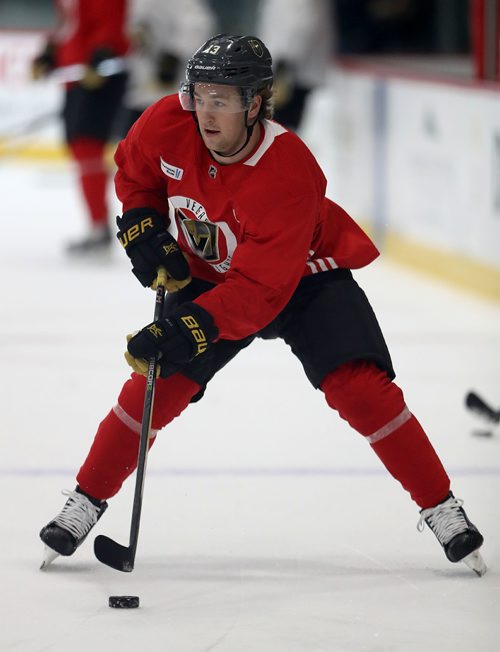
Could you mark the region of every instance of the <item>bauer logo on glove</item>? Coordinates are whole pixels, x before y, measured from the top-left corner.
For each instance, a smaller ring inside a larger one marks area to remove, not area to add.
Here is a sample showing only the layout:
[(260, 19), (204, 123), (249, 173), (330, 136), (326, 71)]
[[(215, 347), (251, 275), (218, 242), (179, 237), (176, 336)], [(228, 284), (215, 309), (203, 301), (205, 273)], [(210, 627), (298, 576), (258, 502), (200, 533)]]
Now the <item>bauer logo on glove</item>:
[(182, 316), (180, 319), (190, 331), (192, 336), (194, 340), (197, 344), (197, 351), (196, 355), (205, 352), (208, 346), (208, 342), (204, 330), (200, 326), (200, 324), (190, 315), (186, 316)]
[(148, 325), (131, 338), (128, 344), (128, 353), (135, 359), (147, 360), (153, 356), (161, 357), (162, 362), (164, 361), (176, 364), (186, 364), (197, 356), (206, 352), (209, 347), (218, 337), (218, 331), (210, 314), (200, 306), (194, 303), (189, 302), (181, 305), (166, 318)]
[(169, 255), (178, 251), (179, 249), (178, 244), (175, 242), (163, 245), (163, 250), (166, 255)]
[[(150, 287), (157, 277), (157, 269), (161, 266), (165, 268), (169, 279), (176, 281), (176, 290), (184, 286), (191, 280), (189, 264), (172, 235), (167, 231), (168, 218), (154, 209), (145, 207), (131, 209), (125, 212), (122, 216), (117, 218), (117, 225), (119, 229), (117, 236), (125, 250), (132, 263), (132, 271), (144, 287)], [(170, 291), (168, 284), (166, 288)]]
[(151, 217), (146, 217), (139, 222), (133, 225), (125, 231), (118, 233), (118, 238), (122, 246), (126, 249), (131, 243), (135, 239), (145, 232), (149, 228), (154, 228), (153, 221)]
[(164, 336), (164, 333), (160, 326), (156, 323), (152, 323), (151, 325), (147, 327), (147, 329), (156, 339), (160, 338)]

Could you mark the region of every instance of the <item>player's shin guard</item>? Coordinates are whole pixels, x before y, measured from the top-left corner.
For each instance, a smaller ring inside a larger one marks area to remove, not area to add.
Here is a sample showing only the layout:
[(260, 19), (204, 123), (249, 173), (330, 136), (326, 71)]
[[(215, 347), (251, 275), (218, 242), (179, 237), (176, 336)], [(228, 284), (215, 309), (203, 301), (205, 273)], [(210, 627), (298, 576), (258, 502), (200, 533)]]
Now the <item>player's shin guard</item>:
[[(102, 500), (112, 497), (118, 492), (126, 478), (135, 470), (137, 463), (145, 385), (145, 377), (134, 373), (123, 387), (115, 406), (100, 424), (88, 455), (77, 476), (78, 486), (86, 493), (95, 498)], [(166, 379), (158, 378), (156, 382), (154, 410), (153, 408), (150, 447), (154, 442), (157, 432), (182, 412), (200, 388), (197, 384), (179, 373)]]
[(391, 475), (409, 492), (413, 500), (423, 509), (431, 507), (439, 503), (447, 496), (450, 489), (450, 482), (441, 462), (420, 424), (407, 408), (402, 391), (386, 374), (373, 364), (366, 362), (351, 362), (343, 365), (326, 377), (322, 382), (321, 387), (330, 406), (338, 411), (341, 417), (366, 438)]

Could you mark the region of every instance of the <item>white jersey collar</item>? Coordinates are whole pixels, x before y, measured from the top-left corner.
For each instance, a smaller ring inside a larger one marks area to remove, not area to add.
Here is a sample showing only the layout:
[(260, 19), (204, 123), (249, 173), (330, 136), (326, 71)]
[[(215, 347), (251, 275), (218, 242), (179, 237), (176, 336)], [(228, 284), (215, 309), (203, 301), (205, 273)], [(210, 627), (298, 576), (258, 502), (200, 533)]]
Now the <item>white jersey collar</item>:
[(269, 120), (265, 120), (261, 123), (264, 129), (264, 137), (260, 145), (252, 156), (245, 161), (244, 160), (244, 165), (255, 166), (272, 144), (277, 136), (281, 135), (287, 131), (283, 126), (275, 122)]

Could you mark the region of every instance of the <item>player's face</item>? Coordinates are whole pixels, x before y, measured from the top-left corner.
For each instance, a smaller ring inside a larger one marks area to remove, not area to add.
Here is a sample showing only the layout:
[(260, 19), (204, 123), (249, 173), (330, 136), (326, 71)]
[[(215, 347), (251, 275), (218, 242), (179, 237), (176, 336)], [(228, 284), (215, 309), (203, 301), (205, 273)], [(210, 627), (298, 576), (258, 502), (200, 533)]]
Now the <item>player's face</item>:
[[(224, 85), (210, 84), (196, 84), (194, 94), (195, 107), (201, 136), (207, 148), (214, 152), (219, 152), (227, 155), (238, 150), (244, 144), (247, 137), (247, 129), (244, 118), (245, 113), (238, 88)], [(251, 125), (257, 116), (262, 98), (258, 95), (248, 111), (248, 121)], [(247, 148), (240, 154), (245, 155)]]

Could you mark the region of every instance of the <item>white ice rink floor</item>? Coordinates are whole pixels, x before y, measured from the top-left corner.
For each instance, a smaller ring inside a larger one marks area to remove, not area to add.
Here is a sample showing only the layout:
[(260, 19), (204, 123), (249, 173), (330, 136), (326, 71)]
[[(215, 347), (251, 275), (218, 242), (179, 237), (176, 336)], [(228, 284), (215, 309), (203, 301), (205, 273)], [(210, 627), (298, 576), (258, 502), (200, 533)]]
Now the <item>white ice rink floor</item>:
[[(466, 392), (474, 387), (498, 408), (500, 401), (500, 307), (415, 275), (382, 259), (355, 275), (369, 296), (384, 330), (408, 404), (426, 428), (452, 479), (452, 487), (485, 537), (483, 554), (490, 571), (480, 579), (463, 565), (450, 565), (430, 530), (417, 533), (418, 509), (395, 481), (389, 477), (367, 444), (326, 406), (321, 394), (310, 387), (296, 361), (281, 342), (258, 342), (244, 352), (211, 383), (206, 396), (160, 435), (149, 459), (140, 540), (134, 573), (123, 575), (102, 565), (93, 557), (92, 536), (72, 558), (57, 560), (46, 573), (39, 570), (42, 548), (37, 531), (63, 507), (62, 488), (71, 488), (98, 424), (114, 402), (128, 371), (122, 356), (126, 333), (151, 321), (154, 295), (139, 286), (117, 246), (109, 263), (71, 264), (62, 255), (63, 242), (79, 233), (85, 223), (69, 170), (4, 163), (0, 167), (2, 207), (0, 246), (0, 343), (2, 412), (0, 474), (1, 517), (0, 610), (0, 650), (20, 652), (210, 652), (493, 652), (500, 649), (500, 433), (489, 439), (473, 436), (484, 424), (462, 406)], [(132, 477), (94, 530), (127, 544), (134, 482)], [(108, 608), (109, 594), (140, 595), (141, 608), (129, 612)]]

